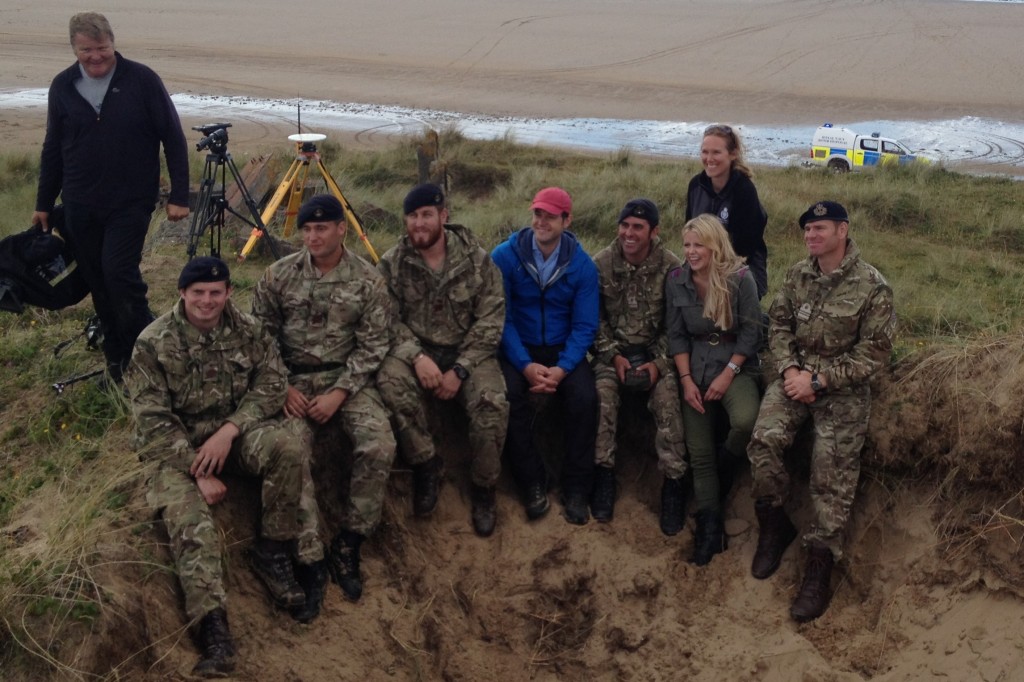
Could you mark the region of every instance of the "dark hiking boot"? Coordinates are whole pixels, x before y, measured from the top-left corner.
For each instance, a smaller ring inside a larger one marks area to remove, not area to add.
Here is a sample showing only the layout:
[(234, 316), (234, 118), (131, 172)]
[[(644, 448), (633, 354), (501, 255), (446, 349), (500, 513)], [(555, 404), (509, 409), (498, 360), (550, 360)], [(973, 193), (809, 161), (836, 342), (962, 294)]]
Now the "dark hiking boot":
[(584, 525), (588, 522), (590, 517), (589, 508), (589, 503), (587, 495), (581, 492), (575, 491), (568, 491), (562, 493), (562, 502), (564, 509), (563, 515), (568, 522), (575, 525)]
[(687, 502), (687, 491), (686, 484), (689, 478), (684, 476), (676, 479), (664, 478), (661, 495), (660, 527), (663, 534), (667, 536), (674, 536), (682, 530), (685, 524), (685, 514)]
[(489, 537), (494, 531), (496, 524), (496, 507), (495, 490), (493, 486), (488, 487), (473, 485), (471, 492), (471, 513), (472, 523), (475, 533), (482, 537)]
[(222, 608), (217, 608), (205, 615), (199, 623), (197, 636), (198, 644), (202, 654), (200, 659), (191, 671), (194, 676), (205, 678), (221, 678), (226, 677), (235, 670), (235, 647), (228, 626), (226, 611)]
[(697, 512), (693, 555), (689, 561), (698, 566), (704, 566), (708, 564), (714, 555), (723, 552), (728, 546), (721, 514), (713, 510), (702, 510)]
[(595, 520), (599, 522), (607, 522), (612, 520), (614, 512), (614, 506), (616, 499), (616, 478), (614, 468), (597, 466), (595, 472), (594, 490), (591, 499), (591, 512)]
[(326, 561), (322, 560), (309, 564), (299, 564), (295, 569), (295, 576), (298, 583), (305, 593), (305, 602), (300, 606), (292, 608), (290, 612), (293, 618), (300, 623), (309, 624), (319, 615), (323, 602), (326, 582), (328, 577)]
[(250, 566), (266, 587), (276, 605), (285, 608), (290, 608), (302, 605), (306, 599), (305, 593), (296, 581), (289, 549), (290, 543), (283, 541), (275, 541), (263, 539), (254, 547), (249, 549), (248, 554)]
[(414, 488), (413, 497), (413, 510), (416, 517), (428, 517), (437, 506), (439, 489), (441, 483), (443, 471), (443, 462), (440, 456), (436, 455), (429, 460), (412, 467)]
[(550, 509), (550, 505), (545, 484), (541, 483), (535, 483), (528, 486), (523, 493), (523, 503), (528, 519), (532, 521), (540, 518), (546, 515)]
[(784, 551), (796, 537), (797, 531), (782, 506), (772, 506), (770, 498), (761, 497), (755, 501), (755, 511), (759, 525), (758, 545), (752, 562), (751, 573), (756, 579), (765, 579), (773, 575), (780, 565)]
[(351, 531), (343, 530), (336, 535), (328, 550), (326, 559), (331, 577), (336, 584), (340, 587), (347, 598), (352, 601), (358, 601), (361, 597), (363, 586), (360, 570), (360, 548), (364, 539), (362, 535)]
[(830, 603), (830, 583), (834, 562), (834, 558), (830, 549), (814, 542), (808, 549), (808, 555), (804, 578), (800, 590), (791, 607), (790, 612), (792, 618), (801, 623), (816, 619), (824, 613)]

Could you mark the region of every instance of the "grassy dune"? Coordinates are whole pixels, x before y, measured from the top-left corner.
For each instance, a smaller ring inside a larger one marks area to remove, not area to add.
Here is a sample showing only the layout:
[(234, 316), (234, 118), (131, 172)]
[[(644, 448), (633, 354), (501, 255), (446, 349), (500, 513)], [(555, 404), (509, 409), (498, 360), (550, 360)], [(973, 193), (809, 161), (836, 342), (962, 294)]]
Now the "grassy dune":
[[(49, 386), (59, 378), (100, 365), (100, 355), (77, 342), (57, 358), (51, 350), (58, 342), (79, 335), (92, 310), (87, 302), (65, 311), (0, 314), (0, 668), (75, 678), (96, 667), (88, 634), (108, 632), (112, 615), (106, 605), (116, 598), (119, 573), (164, 571), (167, 567), (152, 558), (151, 520), (140, 492), (142, 469), (128, 444), (129, 416), (123, 397), (84, 383), (57, 397)], [(885, 274), (894, 289), (899, 322), (894, 364), (903, 375), (927, 387), (978, 360), (979, 348), (1019, 348), (1024, 310), (1024, 185), (1009, 180), (958, 175), (936, 168), (884, 168), (865, 174), (834, 175), (823, 170), (757, 169), (755, 180), (768, 214), (769, 275), (772, 292), (779, 286), (785, 268), (805, 254), (795, 219), (812, 201), (837, 199), (851, 211), (851, 231), (866, 258)], [(576, 202), (574, 229), (592, 253), (612, 240), (618, 209), (630, 198), (647, 195), (662, 207), (662, 236), (675, 251), (680, 245), (686, 182), (700, 167), (695, 161), (652, 161), (621, 152), (603, 158), (522, 146), (509, 139), (473, 143), (450, 131), (442, 136), (442, 158), (451, 181), (451, 220), (471, 227), (490, 246), (528, 220), (528, 202), (538, 187), (557, 184), (568, 189)], [(395, 242), (402, 230), (399, 208), (405, 192), (416, 182), (415, 140), (382, 152), (357, 152), (330, 145), (323, 149), (326, 162), (363, 218), (370, 238), (380, 254)], [(29, 157), (0, 157), (0, 236), (24, 229), (33, 204), (37, 162)], [(143, 264), (154, 310), (163, 311), (175, 300), (174, 282), (185, 256), (182, 245), (153, 242)], [(234, 269), (239, 303), (247, 309), (251, 287), (268, 262), (255, 256)], [(951, 468), (937, 451), (912, 467), (914, 477), (944, 479), (948, 490)], [(916, 449), (903, 443), (900, 457), (878, 457), (880, 475), (904, 475)], [(985, 501), (1019, 531), (1020, 508), (1004, 506), (1015, 479)], [(898, 415), (900, 405), (883, 399), (888, 415)], [(127, 643), (122, 659), (134, 654)]]

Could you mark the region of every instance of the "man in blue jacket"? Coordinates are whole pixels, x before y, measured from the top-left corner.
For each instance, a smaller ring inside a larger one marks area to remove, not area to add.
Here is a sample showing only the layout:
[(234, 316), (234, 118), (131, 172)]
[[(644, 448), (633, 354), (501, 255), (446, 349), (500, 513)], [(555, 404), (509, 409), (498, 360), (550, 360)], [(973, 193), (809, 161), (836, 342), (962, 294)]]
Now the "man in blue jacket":
[(567, 230), (572, 221), (572, 200), (565, 190), (551, 186), (538, 192), (531, 205), (533, 214), (531, 226), (518, 231), (493, 251), (492, 259), (502, 272), (506, 297), (506, 319), (499, 354), (511, 408), (505, 450), (522, 495), (528, 519), (535, 520), (549, 512), (545, 463), (531, 433), (536, 411), (530, 394), (556, 395), (564, 409), (565, 450), (562, 465), (561, 488), (566, 520), (575, 524), (585, 524), (589, 518), (589, 498), (592, 484), (598, 405), (594, 374), (585, 358), (598, 330), (599, 290), (597, 268), (575, 236)]
[(171, 187), (165, 214), (173, 222), (188, 217), (189, 173), (187, 146), (177, 112), (160, 78), (149, 67), (124, 58), (115, 50), (113, 32), (105, 16), (94, 12), (76, 13), (69, 22), (69, 37), (77, 62), (56, 76), (49, 89), (46, 133), (42, 149), (39, 183), (32, 223), (48, 231), (50, 214), (59, 195), (64, 203), (63, 234), (89, 287), (104, 333), (103, 349), (111, 378), (118, 382), (131, 354), (137, 336), (154, 318), (147, 301), (147, 287), (139, 270), (143, 246), (160, 190), (160, 149), (162, 145)]

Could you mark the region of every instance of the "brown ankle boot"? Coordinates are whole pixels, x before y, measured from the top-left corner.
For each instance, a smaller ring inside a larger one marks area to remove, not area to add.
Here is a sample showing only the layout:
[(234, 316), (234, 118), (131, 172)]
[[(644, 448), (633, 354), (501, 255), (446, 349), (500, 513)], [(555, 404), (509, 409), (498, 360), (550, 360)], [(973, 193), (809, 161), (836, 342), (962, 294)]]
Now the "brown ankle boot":
[(751, 573), (756, 579), (765, 579), (771, 576), (778, 568), (785, 550), (797, 535), (797, 531), (781, 506), (776, 507), (771, 504), (770, 498), (763, 497), (756, 500), (755, 511), (759, 524), (758, 545), (752, 562)]
[(800, 590), (791, 607), (790, 612), (792, 618), (801, 623), (816, 619), (824, 613), (830, 603), (830, 582), (834, 561), (832, 553), (828, 547), (815, 543), (808, 548), (808, 555), (804, 578)]

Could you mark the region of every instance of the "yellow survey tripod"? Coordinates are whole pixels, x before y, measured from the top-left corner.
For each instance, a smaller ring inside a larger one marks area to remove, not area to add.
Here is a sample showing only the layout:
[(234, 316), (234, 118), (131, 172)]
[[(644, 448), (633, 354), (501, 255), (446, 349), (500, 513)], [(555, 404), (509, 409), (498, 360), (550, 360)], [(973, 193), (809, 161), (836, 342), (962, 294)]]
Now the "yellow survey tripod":
[[(311, 133), (299, 133), (291, 135), (287, 138), (295, 143), (297, 155), (274, 194), (266, 205), (261, 216), (264, 225), (268, 225), (287, 196), (288, 200), (282, 233), (286, 238), (294, 232), (296, 218), (301, 204), (310, 166), (316, 165), (328, 189), (341, 203), (348, 226), (355, 231), (363, 243), (374, 263), (378, 262), (379, 258), (362, 227), (361, 221), (342, 192), (338, 184), (325, 166), (316, 147), (316, 143), (326, 139), (326, 135)], [(239, 260), (244, 260), (252, 250), (264, 232), (254, 228), (247, 242), (240, 253)]]

